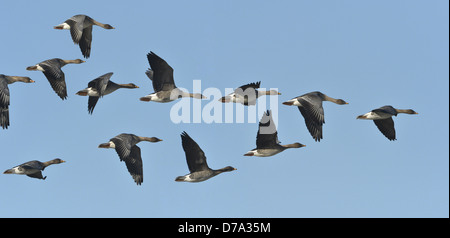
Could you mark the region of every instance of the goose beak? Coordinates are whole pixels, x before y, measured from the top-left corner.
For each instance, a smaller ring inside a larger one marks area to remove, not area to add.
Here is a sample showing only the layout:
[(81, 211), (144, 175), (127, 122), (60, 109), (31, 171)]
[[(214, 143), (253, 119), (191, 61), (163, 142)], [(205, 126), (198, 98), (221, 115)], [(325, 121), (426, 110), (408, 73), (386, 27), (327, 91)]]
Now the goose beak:
[(30, 80), (30, 83), (35, 83), (35, 81), (34, 80)]
[(255, 154), (253, 152), (249, 152), (245, 154), (243, 155), (245, 156), (252, 156)]
[(290, 102), (289, 101), (281, 103), (284, 105), (288, 105), (289, 106), (293, 105), (293, 102)]

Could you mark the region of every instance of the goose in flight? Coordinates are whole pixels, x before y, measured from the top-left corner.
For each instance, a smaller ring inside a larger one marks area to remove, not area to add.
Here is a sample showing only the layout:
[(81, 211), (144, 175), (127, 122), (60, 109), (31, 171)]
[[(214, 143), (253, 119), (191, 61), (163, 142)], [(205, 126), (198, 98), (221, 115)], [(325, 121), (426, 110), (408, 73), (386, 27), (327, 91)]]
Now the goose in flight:
[(101, 148), (114, 148), (120, 159), (120, 161), (124, 161), (129, 172), (133, 179), (137, 185), (141, 185), (143, 181), (143, 162), (141, 156), (141, 150), (136, 144), (142, 141), (155, 142), (163, 141), (161, 139), (154, 137), (143, 137), (132, 134), (123, 133), (118, 135), (113, 138), (111, 138), (109, 142), (100, 144), (98, 147)]
[(8, 84), (11, 84), (15, 82), (33, 83), (34, 81), (29, 78), (30, 77), (14, 76), (9, 76), (2, 74), (0, 74), (0, 124), (3, 129), (7, 129), (10, 124), (9, 117), (10, 94)]
[(58, 96), (64, 101), (67, 97), (67, 89), (65, 79), (65, 75), (61, 68), (67, 64), (80, 64), (86, 62), (80, 59), (72, 60), (63, 60), (59, 58), (55, 58), (43, 61), (33, 66), (28, 67), (25, 69), (32, 71), (42, 71), (53, 89)]
[(262, 91), (256, 90), (261, 87), (260, 86), (261, 82), (259, 81), (260, 82), (246, 84), (241, 86), (234, 90), (234, 92), (230, 94), (219, 99), (222, 103), (226, 103), (231, 102), (236, 103), (240, 103), (246, 106), (251, 105), (256, 105), (256, 102), (258, 98), (264, 95), (282, 95), (276, 90)]
[(411, 114), (419, 114), (411, 109), (397, 109), (389, 105), (387, 105), (371, 111), (365, 114), (357, 116), (357, 119), (373, 120), (375, 124), (379, 130), (384, 136), (390, 140), (396, 140), (396, 134), (394, 126), (394, 122), (391, 116), (396, 116), (400, 113)]
[(324, 117), (324, 110), (322, 104), (323, 101), (329, 101), (340, 105), (349, 104), (341, 99), (332, 98), (320, 92), (316, 91), (315, 92), (311, 92), (282, 103), (282, 104), (292, 106), (297, 106), (303, 117), (304, 117), (305, 123), (311, 135), (316, 141), (320, 141), (321, 138), (323, 140), (322, 127), (325, 122)]
[(258, 147), (244, 154), (244, 156), (250, 156), (267, 157), (275, 155), (289, 148), (299, 148), (307, 146), (300, 143), (296, 143), (284, 145), (281, 145), (278, 139), (276, 127), (271, 115), (271, 111), (269, 109), (263, 116), (260, 121), (256, 139), (256, 146)]
[(133, 83), (123, 84), (118, 84), (111, 81), (110, 79), (113, 74), (112, 72), (99, 76), (99, 77), (89, 82), (87, 88), (79, 91), (75, 94), (82, 96), (89, 96), (88, 103), (88, 113), (92, 114), (95, 107), (100, 97), (107, 95), (121, 88), (129, 88), (127, 89), (140, 88)]
[(90, 57), (92, 37), (92, 33), (93, 25), (99, 26), (105, 29), (116, 29), (108, 24), (104, 24), (97, 21), (88, 16), (80, 14), (81, 15), (76, 15), (67, 20), (63, 23), (53, 27), (55, 29), (59, 29), (61, 30), (66, 29), (70, 30), (71, 36), (74, 43), (79, 45), (80, 48), (83, 55), (86, 59)]
[(186, 132), (182, 132), (181, 136), (183, 149), (185, 152), (187, 164), (189, 169), (190, 173), (183, 176), (176, 177), (175, 181), (180, 182), (199, 182), (207, 180), (221, 173), (236, 170), (236, 169), (230, 166), (225, 167), (221, 169), (216, 170), (209, 168), (208, 163), (207, 165), (206, 157), (203, 151), (199, 146)]
[(42, 175), (42, 171), (47, 167), (50, 165), (64, 163), (65, 161), (58, 158), (49, 161), (43, 162), (41, 162), (37, 160), (30, 161), (14, 167), (5, 171), (4, 170), (4, 174), (13, 174), (26, 175), (33, 178), (41, 179), (45, 180), (47, 176), (43, 177)]
[(151, 68), (146, 71), (146, 75), (152, 80), (153, 88), (155, 92), (140, 98), (141, 101), (151, 101), (163, 103), (170, 102), (182, 97), (190, 97), (200, 99), (207, 99), (202, 94), (196, 93), (191, 93), (185, 92), (176, 87), (174, 82), (173, 69), (167, 62), (154, 53), (152, 52), (147, 54), (147, 58)]

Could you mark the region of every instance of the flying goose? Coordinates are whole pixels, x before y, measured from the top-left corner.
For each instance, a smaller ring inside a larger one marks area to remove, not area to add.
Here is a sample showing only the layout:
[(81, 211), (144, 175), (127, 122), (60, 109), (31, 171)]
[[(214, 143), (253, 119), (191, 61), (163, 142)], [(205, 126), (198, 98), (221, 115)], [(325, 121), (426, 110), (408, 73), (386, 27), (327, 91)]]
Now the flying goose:
[(300, 143), (296, 143), (284, 145), (281, 145), (278, 139), (277, 134), (276, 126), (272, 118), (270, 109), (262, 116), (262, 117), (259, 123), (259, 127), (256, 139), (256, 146), (258, 147), (244, 154), (244, 156), (250, 156), (267, 157), (275, 155), (289, 148), (299, 148), (307, 146)]
[(105, 29), (116, 29), (108, 24), (104, 24), (97, 21), (88, 16), (80, 14), (81, 15), (76, 15), (67, 20), (63, 23), (53, 27), (55, 29), (59, 29), (61, 30), (66, 29), (70, 30), (71, 35), (72, 39), (75, 44), (79, 44), (79, 46), (83, 55), (86, 59), (90, 57), (92, 37), (92, 33), (93, 25), (99, 26)]
[(9, 76), (2, 74), (0, 74), (0, 125), (1, 125), (3, 129), (7, 129), (10, 124), (9, 119), (10, 92), (7, 84), (11, 84), (15, 82), (33, 83), (34, 81), (29, 78), (30, 77), (13, 76)]
[(147, 58), (151, 68), (146, 71), (147, 76), (152, 80), (153, 88), (155, 92), (140, 98), (141, 101), (151, 101), (163, 103), (170, 102), (182, 97), (190, 97), (199, 99), (203, 99), (207, 98), (198, 93), (191, 93), (185, 92), (179, 89), (175, 86), (173, 72), (173, 68), (164, 60), (154, 53), (151, 52), (147, 54)]
[(32, 71), (42, 71), (49, 82), (51, 86), (58, 96), (64, 101), (67, 97), (67, 89), (65, 79), (65, 75), (61, 68), (67, 64), (80, 64), (86, 62), (80, 59), (72, 60), (63, 60), (59, 58), (54, 58), (47, 60), (43, 61), (33, 66), (28, 67), (25, 69)]
[(357, 116), (357, 119), (373, 120), (375, 124), (380, 131), (384, 136), (390, 140), (396, 140), (396, 135), (394, 126), (394, 122), (391, 116), (397, 116), (398, 113), (413, 114), (419, 114), (411, 109), (397, 109), (389, 105), (387, 105), (371, 111), (365, 114)]
[(155, 142), (163, 141), (161, 139), (154, 137), (143, 137), (132, 134), (123, 133), (118, 135), (113, 138), (111, 138), (109, 142), (100, 144), (98, 147), (101, 148), (114, 148), (118, 155), (120, 159), (120, 161), (124, 161), (130, 174), (133, 178), (137, 185), (141, 185), (143, 181), (143, 162), (141, 156), (141, 150), (136, 144), (142, 141)]
[(100, 97), (107, 95), (121, 88), (129, 88), (127, 89), (140, 88), (133, 83), (123, 84), (119, 84), (109, 81), (114, 72), (110, 72), (99, 77), (89, 82), (87, 88), (79, 91), (75, 94), (82, 96), (89, 96), (88, 103), (88, 113), (92, 114), (95, 107)]
[(277, 90), (263, 91), (256, 90), (261, 87), (260, 86), (260, 80), (259, 82), (246, 84), (241, 86), (234, 90), (234, 92), (226, 96), (225, 96), (218, 100), (224, 103), (232, 102), (235, 103), (240, 103), (246, 106), (251, 105), (256, 105), (256, 102), (258, 98), (264, 95), (282, 95)]
[(199, 182), (204, 181), (224, 172), (229, 172), (237, 169), (230, 166), (225, 167), (221, 169), (216, 170), (210, 169), (206, 161), (206, 157), (204, 153), (197, 143), (185, 132), (182, 132), (181, 136), (183, 149), (185, 152), (187, 164), (189, 169), (190, 173), (183, 176), (176, 177), (175, 181), (180, 182)]
[(341, 99), (332, 98), (318, 91), (314, 91), (316, 92), (311, 92), (282, 103), (282, 104), (292, 106), (298, 106), (298, 108), (304, 118), (307, 128), (312, 136), (315, 140), (320, 142), (320, 139), (323, 139), (322, 131), (322, 127), (325, 122), (324, 117), (324, 110), (322, 104), (323, 101), (329, 101), (340, 105), (349, 104)]
[(4, 174), (13, 174), (26, 175), (33, 178), (41, 179), (45, 180), (47, 176), (43, 177), (42, 175), (42, 171), (48, 166), (53, 164), (57, 164), (64, 163), (65, 161), (58, 158), (52, 160), (44, 162), (41, 162), (37, 160), (30, 161), (14, 167), (5, 171), (4, 170)]

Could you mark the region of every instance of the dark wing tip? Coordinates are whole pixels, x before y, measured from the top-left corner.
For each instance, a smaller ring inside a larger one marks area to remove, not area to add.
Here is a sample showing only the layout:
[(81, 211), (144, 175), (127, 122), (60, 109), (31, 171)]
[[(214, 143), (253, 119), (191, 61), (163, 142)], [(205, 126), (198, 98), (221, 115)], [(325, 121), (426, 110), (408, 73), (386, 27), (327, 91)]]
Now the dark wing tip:
[(188, 139), (192, 139), (191, 138), (187, 133), (188, 132), (183, 131), (181, 134), (182, 141), (183, 140)]
[(147, 57), (150, 61), (150, 57), (151, 58), (156, 56), (157, 57), (160, 57), (153, 52), (151, 50), (147, 55)]

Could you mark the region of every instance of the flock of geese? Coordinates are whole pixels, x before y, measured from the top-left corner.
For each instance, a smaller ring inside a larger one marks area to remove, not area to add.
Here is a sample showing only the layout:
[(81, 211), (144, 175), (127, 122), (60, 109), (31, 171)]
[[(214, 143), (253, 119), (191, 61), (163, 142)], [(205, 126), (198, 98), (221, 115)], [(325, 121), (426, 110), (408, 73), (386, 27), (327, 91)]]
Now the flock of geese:
[[(183, 97), (189, 97), (199, 99), (207, 99), (202, 94), (186, 92), (177, 88), (174, 81), (173, 68), (163, 59), (151, 51), (147, 56), (150, 67), (145, 73), (152, 82), (154, 92), (139, 99), (143, 101), (165, 103), (173, 101)], [(328, 101), (340, 105), (348, 104), (345, 100), (330, 97), (317, 91), (304, 94), (282, 103), (289, 106), (296, 106), (303, 117), (307, 128), (314, 140), (318, 142), (323, 138), (322, 127), (325, 122), (324, 115), (323, 102)], [(141, 156), (141, 149), (136, 145), (140, 142), (145, 141), (155, 143), (163, 140), (155, 137), (146, 137), (124, 133), (111, 138), (108, 142), (100, 144), (98, 148), (114, 148), (121, 160), (125, 162), (128, 171), (137, 185), (141, 185), (143, 181), (143, 164)], [(185, 131), (181, 133), (182, 146), (185, 152), (188, 168), (190, 173), (183, 176), (176, 177), (175, 181), (194, 182), (204, 181), (221, 173), (237, 170), (230, 166), (215, 170), (210, 168), (207, 163), (205, 154), (200, 147)], [(275, 155), (289, 148), (300, 148), (306, 146), (300, 143), (281, 145), (278, 139), (278, 134), (269, 109), (262, 117), (260, 121), (256, 139), (256, 148), (249, 151), (243, 156), (251, 156), (266, 157)], [(86, 59), (90, 57), (93, 25), (99, 26), (105, 29), (115, 29), (111, 25), (98, 22), (87, 15), (76, 15), (53, 28), (69, 30), (74, 43), (79, 45), (82, 54)], [(55, 93), (63, 100), (67, 99), (67, 90), (64, 72), (60, 69), (67, 64), (80, 64), (86, 62), (80, 59), (70, 60), (56, 58), (47, 60), (25, 68), (31, 71), (42, 71)], [(89, 82), (86, 88), (75, 93), (81, 96), (88, 96), (88, 113), (92, 114), (99, 98), (112, 93), (121, 88), (133, 89), (139, 87), (132, 83), (124, 84), (113, 83), (110, 79), (114, 73), (109, 72)], [(411, 114), (417, 114), (413, 109), (397, 109), (391, 106), (384, 106), (357, 117), (357, 119), (373, 120), (375, 124), (382, 134), (390, 140), (397, 140), (392, 116), (396, 116), (400, 113)], [(236, 88), (232, 93), (218, 100), (224, 103), (238, 103), (248, 106), (255, 105), (258, 98), (264, 95), (281, 95), (276, 90), (264, 91), (257, 90), (261, 82), (247, 84)], [(10, 124), (9, 117), (10, 93), (8, 85), (17, 82), (34, 83), (29, 77), (0, 75), (0, 123), (3, 129), (7, 129)], [(41, 172), (49, 165), (66, 162), (60, 158), (44, 162), (33, 160), (14, 167), (5, 171), (4, 174), (20, 174), (39, 179), (46, 179)]]

